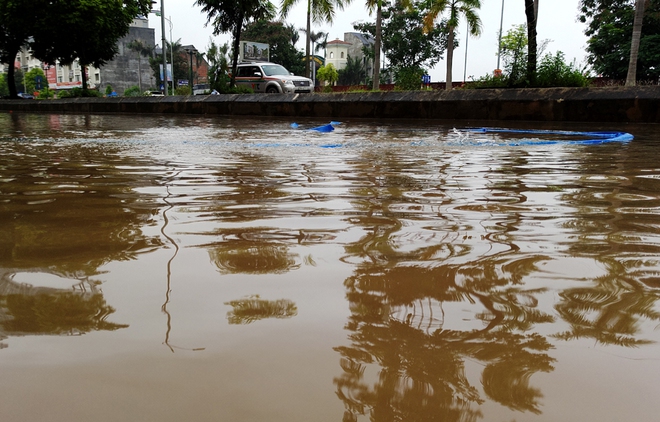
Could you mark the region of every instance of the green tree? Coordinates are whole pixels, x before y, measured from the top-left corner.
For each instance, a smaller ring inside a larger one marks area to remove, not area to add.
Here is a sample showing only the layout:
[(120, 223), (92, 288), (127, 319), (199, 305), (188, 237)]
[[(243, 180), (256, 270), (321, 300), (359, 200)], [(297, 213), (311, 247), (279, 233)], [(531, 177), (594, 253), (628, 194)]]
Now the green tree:
[[(137, 15), (147, 15), (151, 7), (151, 0), (126, 0), (116, 1), (94, 0), (52, 0), (47, 2), (43, 16), (37, 23), (38, 32), (32, 34), (34, 40), (31, 45), (34, 56), (47, 63), (54, 63), (58, 60), (62, 63), (71, 63), (77, 59), (84, 70), (89, 64), (99, 68), (118, 54), (118, 40), (128, 33), (129, 27)], [(83, 91), (87, 90), (87, 80), (86, 73), (83, 69), (82, 76)]]
[(508, 86), (514, 87), (527, 85), (527, 50), (528, 42), (526, 25), (516, 25), (501, 37), (500, 49), (504, 67), (504, 72), (505, 76), (508, 80)]
[[(382, 49), (395, 73), (401, 68), (416, 69), (433, 66), (442, 58), (442, 54), (446, 47), (446, 34), (443, 24), (434, 24), (429, 28), (423, 28), (424, 18), (429, 12), (426, 2), (421, 1), (415, 1), (411, 3), (396, 2), (384, 8), (382, 15)], [(374, 23), (364, 23), (353, 26), (356, 30), (374, 35), (376, 30)]]
[(128, 49), (138, 54), (138, 84), (139, 92), (141, 93), (143, 92), (142, 88), (141, 77), (141, 62), (142, 57), (151, 57), (153, 50), (143, 42), (140, 40), (132, 40), (127, 46)]
[(9, 91), (7, 81), (7, 75), (5, 74), (1, 74), (0, 72), (0, 98), (8, 97), (9, 95)]
[[(579, 20), (587, 24), (585, 34), (589, 37), (586, 50), (588, 54), (587, 61), (596, 73), (605, 77), (622, 80), (627, 77), (630, 58), (635, 11), (634, 4), (629, 0), (581, 0)], [(644, 24), (641, 29), (636, 74), (636, 80), (657, 80), (660, 75), (660, 22), (660, 1), (653, 0), (646, 5), (644, 15)]]
[(438, 15), (442, 14), (447, 10), (449, 15), (446, 24), (448, 36), (447, 41), (447, 54), (446, 58), (447, 62), (446, 75), (446, 89), (451, 91), (453, 79), (452, 77), (453, 57), (453, 51), (456, 46), (455, 40), (456, 30), (459, 24), (460, 17), (464, 16), (468, 24), (468, 30), (472, 36), (478, 36), (481, 34), (482, 24), (477, 12), (481, 6), (481, 0), (432, 0), (429, 11), (425, 18), (425, 27), (428, 31), (433, 27), (434, 22)]
[[(179, 79), (189, 79), (189, 62), (187, 53), (182, 50), (181, 38), (171, 43), (166, 41), (166, 54), (174, 58), (174, 62), (172, 65), (172, 80), (167, 82), (173, 82), (171, 87), (174, 87), (174, 82)], [(159, 85), (162, 84), (160, 68), (163, 62), (162, 53), (149, 58), (149, 63)]]
[(295, 43), (299, 38), (298, 32), (293, 25), (288, 25), (280, 21), (258, 20), (247, 25), (243, 32), (242, 39), (269, 44), (269, 55), (271, 61), (282, 65), (295, 74), (300, 75), (304, 74), (304, 69), (303, 54), (295, 48)]
[(347, 59), (346, 67), (338, 71), (338, 81), (340, 85), (349, 86), (354, 85), (358, 85), (364, 82), (366, 77), (366, 71), (363, 62), (357, 58), (353, 58), (348, 54)]
[[(326, 22), (332, 24), (335, 14), (335, 7), (342, 10), (347, 1), (343, 0), (307, 0), (306, 27), (305, 31), (306, 35), (305, 50), (305, 76), (310, 77), (310, 61), (309, 59), (311, 54), (310, 50), (311, 38), (311, 22), (318, 23)], [(284, 19), (291, 9), (299, 0), (283, 0), (281, 7), (281, 15)]]
[(337, 82), (339, 78), (339, 74), (337, 70), (332, 63), (328, 63), (318, 69), (317, 76), (319, 81), (325, 81), (328, 85), (332, 86)]
[(36, 83), (37, 77), (40, 77), (42, 82), (41, 83), (43, 89), (43, 85), (47, 86), (48, 84), (46, 76), (44, 72), (41, 68), (34, 68), (25, 73), (25, 79), (24, 81), (26, 93), (31, 94), (38, 90), (36, 88)]
[(226, 43), (220, 46), (211, 41), (207, 51), (207, 58), (209, 62), (209, 82), (211, 89), (214, 89), (220, 92), (224, 92), (227, 90), (229, 81), (229, 61), (228, 57), (229, 49), (229, 45)]
[(232, 55), (232, 70), (230, 83), (230, 87), (234, 87), (242, 29), (250, 22), (262, 19), (271, 19), (275, 14), (275, 7), (269, 0), (196, 0), (195, 5), (202, 6), (202, 11), (208, 15), (207, 20), (207, 25), (212, 22), (214, 35), (218, 35), (221, 33), (231, 32), (233, 38)]
[(15, 69), (13, 65), (15, 59), (21, 48), (28, 45), (28, 40), (34, 36), (39, 26), (37, 22), (44, 17), (44, 12), (47, 2), (44, 0), (0, 0), (0, 62), (9, 64), (7, 76), (6, 80), (7, 84), (8, 94), (11, 98), (17, 98), (17, 90), (15, 80)]

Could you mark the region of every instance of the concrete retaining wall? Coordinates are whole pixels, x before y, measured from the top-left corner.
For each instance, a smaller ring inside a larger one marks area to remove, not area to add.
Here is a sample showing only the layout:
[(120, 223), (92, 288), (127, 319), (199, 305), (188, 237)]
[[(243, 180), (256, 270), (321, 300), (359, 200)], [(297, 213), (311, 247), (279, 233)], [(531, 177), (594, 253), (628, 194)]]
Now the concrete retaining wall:
[(245, 94), (237, 95), (103, 98), (83, 98), (52, 100), (0, 100), (0, 111), (62, 113), (191, 114), (242, 116), (279, 116), (286, 117), (402, 119), (499, 120), (606, 122), (660, 123), (660, 86), (643, 86), (637, 87), (470, 90), (399, 92), (378, 92), (319, 94)]

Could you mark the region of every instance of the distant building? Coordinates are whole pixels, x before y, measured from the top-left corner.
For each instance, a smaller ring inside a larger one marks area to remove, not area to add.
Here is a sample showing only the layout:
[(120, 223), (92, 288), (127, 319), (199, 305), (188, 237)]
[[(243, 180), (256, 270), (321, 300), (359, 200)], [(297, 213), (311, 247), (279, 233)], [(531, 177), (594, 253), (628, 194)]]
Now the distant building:
[(129, 33), (118, 41), (118, 45), (119, 53), (115, 58), (101, 67), (100, 73), (98, 81), (94, 81), (101, 92), (105, 92), (106, 86), (110, 85), (119, 95), (122, 95), (127, 88), (134, 86), (139, 86), (138, 68), (140, 70), (142, 90), (156, 86), (156, 81), (154, 73), (149, 63), (149, 58), (138, 54), (127, 47), (133, 41), (138, 40), (153, 51), (155, 47), (155, 30), (148, 27), (148, 20), (143, 17), (137, 17), (129, 29)]

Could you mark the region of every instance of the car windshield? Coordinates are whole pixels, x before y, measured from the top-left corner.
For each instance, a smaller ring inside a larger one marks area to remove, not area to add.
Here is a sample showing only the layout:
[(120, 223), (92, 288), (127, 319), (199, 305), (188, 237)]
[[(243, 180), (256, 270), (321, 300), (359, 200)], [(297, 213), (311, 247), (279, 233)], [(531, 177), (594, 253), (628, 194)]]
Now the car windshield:
[(274, 65), (262, 65), (262, 68), (266, 76), (283, 75), (290, 75), (290, 73), (287, 69), (280, 65)]

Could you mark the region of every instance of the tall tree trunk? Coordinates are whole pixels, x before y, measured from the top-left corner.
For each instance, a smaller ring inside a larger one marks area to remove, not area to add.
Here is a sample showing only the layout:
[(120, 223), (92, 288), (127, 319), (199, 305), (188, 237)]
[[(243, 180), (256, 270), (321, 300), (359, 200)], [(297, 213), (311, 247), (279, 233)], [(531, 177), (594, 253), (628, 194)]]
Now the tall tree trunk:
[(635, 12), (631, 46), (628, 71), (625, 86), (636, 86), (636, 79), (638, 56), (644, 14), (645, 4), (645, 0), (636, 0), (635, 7)]
[(372, 90), (375, 91), (379, 90), (380, 86), (380, 56), (382, 37), (382, 0), (378, 0), (377, 3), (376, 26), (374, 49), (373, 77), (372, 86)]
[(311, 27), (311, 0), (308, 0), (307, 5), (306, 28), (306, 40), (305, 45), (306, 43), (305, 68), (305, 73), (306, 77), (311, 77), (310, 68), (310, 49)]
[(525, 0), (525, 11), (527, 23), (528, 39), (528, 49), (527, 72), (527, 77), (528, 83), (533, 85), (536, 77), (537, 61), (537, 32), (538, 0)]
[(453, 69), (453, 57), (454, 45), (455, 29), (451, 27), (448, 27), (447, 51), (447, 57), (446, 80), (446, 90), (452, 90), (453, 88), (452, 67)]
[(85, 91), (88, 89), (87, 85), (86, 66), (85, 66), (81, 64), (81, 69), (82, 87), (83, 91)]
[(7, 81), (9, 93), (10, 98), (14, 99), (18, 98), (18, 92), (15, 80), (15, 59), (21, 49), (21, 44), (13, 46), (9, 45), (7, 48), (5, 56), (2, 56), (8, 58), (6, 62), (8, 65), (7, 72)]
[[(234, 31), (234, 36), (232, 52), (232, 69), (230, 83), (230, 88), (233, 88), (235, 85), (235, 80), (237, 69), (238, 59), (239, 55), (240, 41), (241, 32), (244, 18), (244, 14), (242, 13)], [(192, 90), (192, 85), (190, 87)]]

